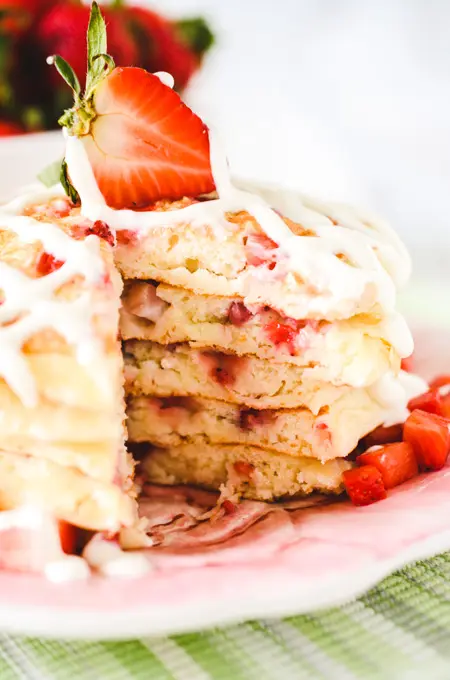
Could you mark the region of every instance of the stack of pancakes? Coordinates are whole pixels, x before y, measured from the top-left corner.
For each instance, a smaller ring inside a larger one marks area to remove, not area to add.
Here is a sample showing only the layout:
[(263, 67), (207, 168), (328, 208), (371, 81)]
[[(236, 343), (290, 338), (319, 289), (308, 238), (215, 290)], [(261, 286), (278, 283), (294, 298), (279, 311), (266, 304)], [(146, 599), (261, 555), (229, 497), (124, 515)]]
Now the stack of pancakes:
[(72, 208), (66, 199), (43, 192), (42, 200), (33, 195), (2, 207), (0, 214), (0, 342), (1, 349), (0, 410), (2, 418), (0, 432), (0, 510), (7, 510), (26, 505), (86, 529), (116, 532), (122, 527), (134, 525), (137, 514), (132, 492), (133, 467), (124, 445), (124, 411), (122, 357), (117, 336), (120, 296), (122, 282), (114, 266), (112, 249), (105, 239), (96, 237), (78, 214), (70, 215)]
[[(267, 500), (319, 492), (341, 493), (343, 472), (353, 464), (347, 459), (362, 437), (385, 421), (389, 407), (380, 397), (380, 385), (399, 374), (401, 355), (410, 353), (410, 347), (395, 347), (388, 329), (402, 322), (386, 317), (370, 279), (359, 292), (331, 297), (292, 270), (279, 245), (267, 237), (258, 221), (246, 211), (224, 213), (218, 225), (200, 213), (193, 219), (166, 221), (146, 232), (119, 232), (116, 262), (125, 280), (120, 326), (124, 347), (129, 442), (146, 444), (143, 466), (150, 481), (162, 484), (195, 484), (252, 498)], [(304, 209), (309, 221), (327, 229), (371, 229), (379, 237), (378, 225), (352, 212), (311, 205)], [(311, 228), (284, 218), (285, 223), (301, 242), (317, 235)], [(162, 201), (154, 210), (163, 213), (186, 206)], [(337, 251), (336, 256), (350, 272), (359, 266)], [(384, 265), (375, 238), (370, 254), (376, 256), (380, 270)]]

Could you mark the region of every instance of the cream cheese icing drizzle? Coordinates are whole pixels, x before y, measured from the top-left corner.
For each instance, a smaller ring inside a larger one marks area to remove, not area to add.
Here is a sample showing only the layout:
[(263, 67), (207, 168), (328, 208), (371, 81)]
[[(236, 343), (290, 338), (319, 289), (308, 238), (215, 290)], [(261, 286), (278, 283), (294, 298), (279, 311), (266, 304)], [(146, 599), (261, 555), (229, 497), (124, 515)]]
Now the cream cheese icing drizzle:
[[(344, 313), (363, 297), (367, 288), (373, 288), (386, 318), (384, 322), (386, 337), (402, 356), (410, 354), (413, 347), (409, 329), (395, 310), (396, 288), (407, 281), (410, 271), (410, 261), (406, 250), (395, 232), (382, 222), (359, 216), (357, 212), (345, 207), (321, 205), (291, 192), (262, 191), (262, 195), (235, 187), (231, 180), (226, 159), (216, 135), (210, 131), (210, 153), (212, 170), (219, 198), (197, 203), (181, 209), (162, 212), (137, 212), (130, 210), (114, 210), (107, 206), (97, 184), (82, 141), (74, 137), (67, 137), (66, 159), (72, 181), (80, 196), (83, 215), (92, 220), (102, 220), (115, 230), (135, 230), (145, 234), (155, 227), (172, 226), (185, 221), (227, 229), (225, 212), (245, 210), (254, 216), (267, 236), (279, 245), (287, 280), (296, 272), (308, 283), (308, 289), (301, 293), (296, 286), (295, 303), (299, 319), (311, 314), (324, 318), (338, 308)], [(279, 276), (278, 266), (273, 272), (250, 267), (239, 292), (245, 299), (249, 287), (254, 287), (262, 275), (266, 281), (271, 277)], [(271, 206), (282, 208), (283, 213), (316, 235), (312, 236), (296, 236)], [(267, 192), (271, 205), (263, 198)]]
[[(98, 187), (81, 139), (66, 136), (66, 160), (72, 182), (80, 195), (83, 215), (93, 221), (102, 219), (114, 230), (136, 230), (145, 234), (155, 227), (171, 226), (188, 221), (200, 224), (208, 223), (219, 229), (227, 229), (226, 212), (245, 210), (254, 216), (267, 236), (277, 243), (282, 253), (287, 278), (295, 271), (315, 290), (300, 296), (298, 308), (306, 315), (311, 311), (324, 316), (338, 305), (360, 299), (368, 285), (375, 288), (377, 300), (384, 312), (384, 335), (403, 357), (412, 352), (412, 341), (406, 322), (395, 310), (396, 288), (408, 279), (410, 268), (409, 256), (396, 233), (383, 223), (344, 206), (328, 205), (299, 196), (296, 192), (282, 191), (274, 188), (256, 189), (243, 182), (234, 184), (231, 180), (226, 157), (215, 134), (210, 131), (210, 149), (211, 165), (218, 197), (177, 210), (161, 212), (136, 212), (132, 210), (114, 210), (107, 205)], [(34, 313), (28, 315), (10, 339), (9, 346), (13, 355), (15, 368), (5, 358), (0, 366), (0, 372), (5, 371), (26, 403), (33, 404), (36, 396), (16, 349), (24, 336), (46, 323), (56, 328), (56, 301), (51, 300), (52, 293), (65, 277), (76, 273), (98, 276), (98, 267), (83, 267), (83, 254), (91, 248), (89, 239), (78, 243), (54, 227), (56, 234), (44, 231), (51, 226), (26, 218), (14, 217), (28, 204), (64, 194), (59, 187), (20, 196), (2, 208), (0, 214), (4, 222), (26, 240), (28, 234), (33, 233), (56, 258), (65, 260), (63, 267), (42, 279), (42, 289), (39, 281), (33, 280), (34, 298), (41, 300)], [(81, 298), (75, 310), (67, 302), (60, 316), (76, 314), (75, 330), (63, 337), (77, 345), (77, 353), (81, 361), (89, 360), (93, 338), (90, 330), (87, 300)], [(315, 235), (301, 236), (293, 234), (276, 209)], [(22, 311), (19, 299), (12, 303), (9, 292), (10, 303), (2, 306), (0, 321), (15, 309)], [(242, 296), (246, 295), (245, 287), (262, 275), (255, 267), (243, 284)], [(13, 279), (17, 273), (5, 269), (6, 265), (2, 269), (2, 280)], [(9, 289), (27, 290), (26, 276), (20, 286), (9, 285)], [(162, 73), (157, 76), (170, 87), (172, 81)], [(263, 276), (270, 277), (274, 273), (265, 271)], [(40, 236), (35, 228), (40, 224)], [(342, 253), (348, 261), (338, 257)]]
[(104, 265), (100, 254), (98, 237), (92, 235), (83, 240), (75, 240), (53, 224), (16, 214), (32, 200), (49, 199), (51, 194), (47, 192), (39, 192), (16, 200), (0, 208), (0, 228), (15, 232), (23, 243), (41, 242), (45, 251), (64, 263), (60, 268), (38, 279), (30, 277), (18, 269), (0, 261), (0, 286), (3, 291), (5, 300), (0, 307), (0, 374), (26, 406), (33, 407), (37, 402), (36, 386), (22, 350), (23, 344), (35, 334), (47, 328), (52, 328), (70, 344), (75, 346), (79, 364), (93, 363), (100, 352), (99, 342), (94, 333), (92, 324), (93, 304), (91, 292), (86, 291), (73, 300), (55, 299), (55, 291), (79, 274), (90, 284), (96, 283), (104, 272)]

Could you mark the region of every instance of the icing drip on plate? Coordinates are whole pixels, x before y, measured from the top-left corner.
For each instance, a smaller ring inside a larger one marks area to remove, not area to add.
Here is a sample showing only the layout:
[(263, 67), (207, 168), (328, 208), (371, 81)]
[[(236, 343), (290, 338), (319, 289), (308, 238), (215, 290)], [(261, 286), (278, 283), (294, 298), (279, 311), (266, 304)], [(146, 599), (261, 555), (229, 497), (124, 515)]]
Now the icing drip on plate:
[(92, 294), (88, 291), (82, 292), (76, 299), (70, 300), (57, 299), (54, 293), (66, 283), (81, 275), (91, 285), (100, 279), (104, 272), (104, 266), (100, 253), (98, 236), (91, 235), (83, 240), (76, 240), (53, 224), (16, 214), (33, 201), (45, 200), (56, 194), (42, 191), (14, 200), (0, 209), (0, 229), (14, 232), (23, 244), (41, 242), (45, 251), (64, 263), (60, 268), (40, 278), (29, 277), (19, 269), (0, 261), (0, 286), (4, 295), (4, 301), (0, 308), (0, 374), (27, 407), (34, 407), (37, 402), (36, 387), (22, 350), (23, 345), (34, 335), (48, 328), (52, 328), (71, 345), (76, 348), (77, 361), (81, 364), (92, 364), (100, 353), (99, 342), (94, 333), (92, 323), (93, 307)]

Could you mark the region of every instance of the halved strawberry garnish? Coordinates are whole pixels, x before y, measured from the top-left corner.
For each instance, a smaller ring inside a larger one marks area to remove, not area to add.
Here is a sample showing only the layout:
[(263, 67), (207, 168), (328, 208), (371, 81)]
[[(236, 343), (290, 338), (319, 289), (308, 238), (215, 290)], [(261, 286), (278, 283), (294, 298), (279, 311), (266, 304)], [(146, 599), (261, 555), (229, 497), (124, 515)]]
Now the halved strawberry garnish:
[(404, 482), (418, 474), (418, 464), (412, 446), (408, 443), (403, 442), (399, 443), (389, 444), (372, 451), (368, 451), (358, 456), (356, 460), (359, 465), (370, 465), (378, 469), (382, 476), (384, 485), (386, 489), (392, 488)]
[(450, 450), (450, 421), (440, 416), (420, 410), (414, 410), (405, 422), (403, 435), (404, 441), (410, 443), (413, 449), (421, 470), (437, 470), (442, 468), (446, 463)]
[(438, 389), (432, 389), (412, 399), (408, 403), (408, 408), (411, 412), (417, 409), (442, 416), (442, 397)]
[(371, 465), (364, 465), (363, 467), (351, 469), (343, 472), (343, 481), (348, 495), (353, 504), (357, 506), (364, 506), (386, 498), (386, 491), (381, 472), (375, 467)]
[(178, 95), (155, 75), (136, 67), (114, 67), (113, 59), (106, 54), (106, 27), (98, 5), (93, 2), (88, 32), (88, 71), (85, 94), (81, 95), (80, 84), (71, 67), (59, 56), (51, 59), (74, 93), (75, 101), (73, 108), (65, 112), (59, 122), (82, 141), (99, 188), (109, 206), (116, 209), (125, 208), (142, 209), (163, 198), (175, 200), (187, 196), (195, 197), (214, 190), (214, 183), (210, 166), (208, 130), (202, 121), (183, 103)]
[(64, 261), (59, 260), (55, 258), (52, 254), (44, 252), (41, 255), (37, 263), (37, 271), (40, 276), (44, 276), (49, 274), (58, 269), (64, 264)]

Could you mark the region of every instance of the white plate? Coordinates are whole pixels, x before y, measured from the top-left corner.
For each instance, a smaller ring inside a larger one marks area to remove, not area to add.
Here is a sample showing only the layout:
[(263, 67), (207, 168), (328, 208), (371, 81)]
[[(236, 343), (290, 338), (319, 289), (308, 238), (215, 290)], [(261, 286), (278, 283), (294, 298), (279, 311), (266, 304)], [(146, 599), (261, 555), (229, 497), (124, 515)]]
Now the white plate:
[[(386, 501), (359, 509), (345, 503), (288, 513), (272, 513), (245, 533), (220, 546), (182, 555), (148, 554), (154, 570), (139, 579), (119, 580), (94, 577), (89, 581), (55, 585), (36, 575), (0, 572), (0, 630), (31, 635), (92, 639), (121, 638), (182, 632), (257, 617), (274, 617), (305, 612), (346, 602), (362, 593), (388, 574), (410, 561), (450, 549), (450, 468), (415, 480), (391, 492)], [(404, 305), (416, 322), (425, 321), (426, 330), (419, 339), (419, 358), (425, 372), (450, 370), (449, 337), (442, 329), (444, 325), (450, 326), (450, 314), (442, 320), (444, 297), (441, 282), (448, 276), (442, 270), (428, 288), (418, 282), (404, 298)], [(52, 133), (0, 141), (1, 174), (0, 195), (6, 195), (19, 186), (32, 182), (41, 165), (58, 158), (62, 149), (61, 135)]]

